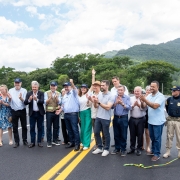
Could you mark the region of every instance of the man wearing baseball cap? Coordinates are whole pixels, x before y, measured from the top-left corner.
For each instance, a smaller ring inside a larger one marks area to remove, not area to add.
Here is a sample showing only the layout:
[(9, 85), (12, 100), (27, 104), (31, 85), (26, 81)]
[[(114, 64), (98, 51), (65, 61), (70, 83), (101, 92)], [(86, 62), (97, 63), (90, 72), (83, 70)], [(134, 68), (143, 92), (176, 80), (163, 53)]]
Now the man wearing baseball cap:
[(27, 92), (28, 91), (20, 86), (22, 86), (22, 82), (20, 78), (16, 78), (14, 81), (14, 88), (12, 88), (9, 90), (10, 98), (10, 104), (12, 109), (12, 113), (13, 131), (15, 143), (14, 148), (16, 148), (19, 146), (20, 138), (19, 140), (18, 126), (18, 122), (20, 118), (22, 129), (22, 135), (23, 143), (24, 145), (28, 145), (27, 138), (27, 126), (26, 111), (26, 107), (24, 103), (26, 96)]
[[(61, 96), (60, 92), (56, 91), (57, 87), (57, 83), (54, 81), (50, 83), (50, 90), (45, 92), (44, 97), (44, 102), (46, 106), (46, 119), (47, 137), (47, 147), (52, 147), (52, 144), (56, 145), (60, 145), (59, 141), (58, 140), (59, 121), (59, 114), (56, 114), (56, 111), (59, 107), (60, 102), (61, 104)], [(53, 127), (53, 134), (52, 131), (52, 125)]]
[(180, 159), (180, 87), (178, 86), (174, 86), (170, 89), (172, 93), (172, 96), (167, 99), (165, 104), (166, 110), (168, 114), (168, 117), (166, 118), (167, 132), (166, 148), (166, 152), (163, 156), (164, 158), (168, 158), (170, 155), (170, 149), (172, 148), (172, 144), (174, 135), (175, 132), (176, 136), (176, 146), (178, 150), (178, 156)]
[(66, 147), (66, 148), (70, 148), (75, 146), (74, 151), (78, 151), (80, 148), (80, 140), (78, 124), (79, 103), (78, 96), (78, 91), (76, 87), (73, 82), (73, 79), (70, 79), (70, 82), (65, 82), (63, 85), (64, 88), (66, 92), (62, 101), (61, 111), (62, 109), (64, 112), (64, 118), (67, 130), (68, 130), (68, 134), (70, 143)]

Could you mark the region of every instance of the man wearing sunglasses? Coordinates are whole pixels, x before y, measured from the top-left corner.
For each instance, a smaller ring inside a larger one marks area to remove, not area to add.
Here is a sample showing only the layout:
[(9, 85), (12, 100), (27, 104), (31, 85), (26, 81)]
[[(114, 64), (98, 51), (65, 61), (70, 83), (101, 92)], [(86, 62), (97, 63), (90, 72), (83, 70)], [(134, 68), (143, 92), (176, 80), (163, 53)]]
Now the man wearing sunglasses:
[(170, 149), (172, 148), (172, 144), (174, 135), (175, 132), (176, 136), (176, 146), (178, 150), (178, 156), (180, 159), (180, 87), (178, 86), (174, 86), (170, 89), (172, 93), (172, 96), (167, 99), (165, 104), (166, 110), (168, 114), (166, 125), (167, 125), (167, 133), (166, 148), (166, 152), (163, 156), (164, 158), (168, 158), (170, 155)]

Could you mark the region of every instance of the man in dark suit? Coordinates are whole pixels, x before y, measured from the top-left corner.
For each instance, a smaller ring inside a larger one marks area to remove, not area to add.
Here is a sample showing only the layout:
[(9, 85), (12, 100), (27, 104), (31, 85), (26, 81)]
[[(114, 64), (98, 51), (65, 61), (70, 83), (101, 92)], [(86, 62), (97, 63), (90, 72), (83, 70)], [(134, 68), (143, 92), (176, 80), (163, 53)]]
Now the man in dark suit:
[(30, 127), (31, 143), (29, 146), (29, 148), (31, 148), (35, 146), (35, 142), (36, 136), (35, 127), (37, 121), (38, 137), (38, 145), (39, 147), (43, 147), (42, 142), (41, 144), (42, 132), (42, 124), (44, 120), (44, 116), (45, 112), (43, 104), (44, 102), (44, 93), (38, 90), (39, 88), (39, 83), (36, 81), (32, 81), (31, 85), (32, 87), (32, 91), (28, 92), (26, 96), (26, 98), (24, 102), (25, 105), (29, 105)]

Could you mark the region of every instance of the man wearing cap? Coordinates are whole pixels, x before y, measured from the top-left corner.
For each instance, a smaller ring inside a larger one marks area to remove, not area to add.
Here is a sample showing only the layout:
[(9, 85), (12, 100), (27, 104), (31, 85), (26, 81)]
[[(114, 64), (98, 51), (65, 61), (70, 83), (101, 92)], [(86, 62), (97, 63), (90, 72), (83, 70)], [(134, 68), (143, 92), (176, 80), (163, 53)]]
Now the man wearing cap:
[(16, 148), (19, 146), (20, 138), (19, 140), (18, 126), (18, 122), (20, 118), (22, 129), (22, 135), (23, 143), (24, 145), (28, 145), (27, 138), (27, 126), (26, 111), (26, 107), (24, 103), (25, 97), (26, 99), (27, 90), (21, 87), (22, 86), (22, 82), (20, 78), (16, 78), (14, 81), (14, 88), (12, 88), (9, 90), (10, 98), (10, 103), (12, 110), (12, 115), (13, 131), (15, 143), (14, 148)]
[(164, 109), (165, 105), (165, 98), (163, 94), (159, 92), (159, 82), (157, 81), (152, 81), (150, 85), (150, 88), (151, 94), (150, 94), (146, 97), (142, 95), (139, 97), (141, 101), (145, 102), (144, 104), (143, 102), (142, 108), (146, 106), (147, 104), (148, 108), (148, 127), (150, 135), (151, 141), (152, 141), (151, 152), (146, 154), (148, 155), (152, 155), (151, 161), (156, 161), (160, 159), (161, 144), (161, 140), (163, 129), (164, 124), (166, 120), (165, 117)]
[(66, 92), (63, 99), (61, 109), (62, 110), (64, 111), (64, 117), (66, 125), (66, 127), (68, 131), (69, 140), (70, 142), (68, 146), (66, 146), (66, 148), (70, 148), (75, 146), (74, 151), (78, 151), (80, 148), (80, 139), (78, 126), (78, 122), (79, 104), (78, 95), (78, 91), (74, 84), (72, 79), (70, 79), (70, 82), (67, 82), (63, 84), (63, 86)]
[(31, 148), (35, 146), (36, 136), (35, 127), (37, 121), (38, 137), (38, 145), (39, 147), (43, 147), (42, 142), (41, 144), (42, 132), (42, 124), (44, 120), (44, 116), (45, 112), (43, 104), (44, 104), (44, 93), (40, 91), (39, 90), (39, 84), (37, 81), (33, 81), (31, 82), (32, 90), (33, 91), (29, 91), (26, 96), (26, 98), (24, 102), (25, 105), (29, 105), (29, 111), (30, 121), (29, 119), (30, 125), (30, 129), (31, 143), (29, 146), (29, 148)]
[(180, 159), (180, 93), (180, 87), (178, 86), (174, 86), (170, 89), (172, 93), (172, 96), (167, 99), (165, 104), (168, 115), (166, 123), (167, 127), (167, 133), (166, 148), (166, 152), (163, 156), (164, 158), (168, 158), (170, 155), (170, 149), (172, 148), (172, 144), (174, 135), (174, 131), (176, 135), (176, 147), (178, 150), (178, 156)]
[[(59, 119), (59, 114), (56, 114), (56, 111), (59, 107), (60, 102), (61, 104), (61, 95), (57, 90), (56, 92), (57, 87), (57, 83), (53, 81), (53, 82), (50, 83), (50, 90), (45, 92), (44, 95), (44, 102), (46, 106), (46, 119), (47, 137), (47, 147), (52, 147), (52, 144), (56, 145), (60, 145), (59, 141), (58, 140)], [(52, 125), (53, 127), (53, 134), (52, 131)], [(52, 138), (53, 136), (53, 140)]]

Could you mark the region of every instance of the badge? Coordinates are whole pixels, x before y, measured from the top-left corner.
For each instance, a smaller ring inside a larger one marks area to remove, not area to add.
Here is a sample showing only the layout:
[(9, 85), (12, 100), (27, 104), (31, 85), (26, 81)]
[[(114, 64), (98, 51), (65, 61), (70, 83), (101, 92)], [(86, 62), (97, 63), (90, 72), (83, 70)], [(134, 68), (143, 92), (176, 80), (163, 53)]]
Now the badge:
[(177, 106), (180, 106), (180, 103), (177, 103)]

